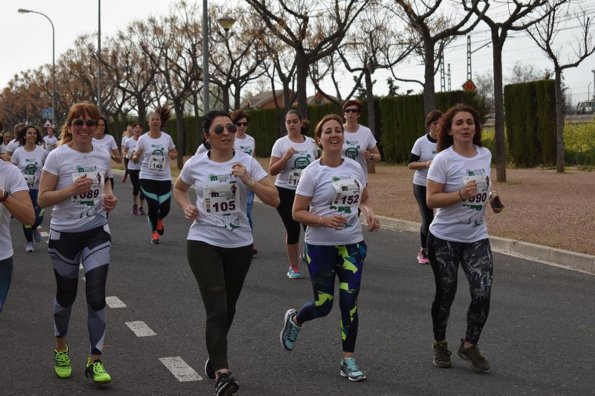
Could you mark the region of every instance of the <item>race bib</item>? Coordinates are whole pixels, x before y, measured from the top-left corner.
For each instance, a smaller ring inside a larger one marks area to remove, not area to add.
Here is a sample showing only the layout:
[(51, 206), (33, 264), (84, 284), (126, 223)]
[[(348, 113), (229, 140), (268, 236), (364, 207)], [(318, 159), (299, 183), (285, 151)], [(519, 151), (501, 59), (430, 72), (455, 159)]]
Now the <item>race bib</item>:
[(204, 186), (203, 191), (204, 210), (210, 214), (225, 215), (240, 212), (239, 201), (239, 189), (236, 183), (212, 183)]
[(474, 206), (479, 205), (484, 206), (488, 200), (489, 196), (489, 177), (484, 175), (478, 176), (469, 176), (463, 177), (463, 183), (466, 184), (471, 181), (475, 181), (477, 188), (477, 192), (474, 196), (469, 198), (464, 201), (467, 205)]
[(149, 169), (153, 170), (162, 171), (164, 170), (165, 160), (165, 156), (157, 154), (153, 154), (150, 156), (149, 163)]
[(98, 205), (101, 198), (105, 182), (103, 175), (92, 166), (93, 170), (87, 168), (81, 169), (79, 168), (73, 175), (73, 182), (80, 178), (85, 176), (93, 181), (90, 188), (87, 192), (75, 195), (71, 198), (72, 202), (94, 209)]
[(291, 186), (297, 187), (300, 177), (301, 177), (302, 169), (294, 169), (289, 172), (288, 184)]
[(361, 188), (359, 184), (356, 180), (349, 178), (334, 180), (331, 184), (335, 191), (335, 199), (331, 204), (330, 208), (335, 210), (348, 219), (344, 227), (346, 228), (353, 226), (357, 219), (358, 209), (361, 199)]
[(34, 174), (25, 174), (23, 175), (27, 185), (27, 187), (31, 189), (31, 188), (35, 187), (36, 179)]

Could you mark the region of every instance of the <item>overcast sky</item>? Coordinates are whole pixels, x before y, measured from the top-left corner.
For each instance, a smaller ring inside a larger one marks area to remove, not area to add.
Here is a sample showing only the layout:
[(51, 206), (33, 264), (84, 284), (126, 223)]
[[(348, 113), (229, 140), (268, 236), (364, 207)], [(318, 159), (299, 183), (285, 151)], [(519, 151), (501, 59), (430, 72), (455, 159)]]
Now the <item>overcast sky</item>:
[[(44, 13), (53, 21), (55, 28), (56, 50), (56, 61), (63, 52), (72, 47), (74, 40), (78, 35), (96, 33), (98, 24), (97, 11), (98, 0), (0, 0), (0, 84), (0, 89), (19, 71), (37, 68), (45, 63), (51, 64), (52, 52), (51, 25), (42, 15), (17, 13), (18, 8), (30, 9)], [(119, 29), (123, 29), (132, 21), (166, 13), (173, 1), (167, 0), (102, 0), (102, 37), (113, 36)], [(550, 61), (544, 57), (533, 41), (527, 38), (521, 33), (515, 33), (516, 37), (512, 37), (506, 42), (503, 62), (504, 76), (509, 75), (516, 62), (532, 66), (537, 70), (552, 69)], [(565, 76), (566, 85), (570, 90), (574, 103), (584, 100), (595, 93), (594, 76), (592, 72), (595, 68), (595, 55), (592, 55), (577, 68), (567, 69)], [(452, 89), (458, 89), (466, 80), (466, 39), (462, 37), (451, 44), (446, 53), (445, 63), (450, 64)], [(483, 47), (472, 55), (472, 66), (473, 74), (489, 72), (492, 68), (492, 47)], [(402, 77), (418, 79), (423, 79), (423, 69), (417, 59), (397, 67), (397, 71)], [(472, 51), (490, 41), (490, 37), (485, 25), (480, 24), (472, 35)], [(578, 34), (578, 29), (571, 29), (561, 32), (559, 43), (567, 50), (574, 41), (572, 36)], [(378, 74), (376, 78), (375, 93), (380, 94), (387, 94), (386, 75)], [(595, 17), (595, 0), (583, 0), (582, 3), (591, 17)], [(242, 0), (211, 0), (210, 3), (215, 3), (231, 5)], [(410, 85), (399, 83), (400, 87), (420, 90), (419, 85)], [(436, 74), (436, 89), (440, 91), (440, 76)], [(348, 77), (344, 79), (348, 85), (352, 79)], [(313, 94), (313, 88), (309, 88), (308, 95)], [(343, 95), (347, 93), (349, 87), (346, 85)], [(576, 21), (569, 26), (578, 27)], [(203, 0), (197, 0), (201, 5)]]

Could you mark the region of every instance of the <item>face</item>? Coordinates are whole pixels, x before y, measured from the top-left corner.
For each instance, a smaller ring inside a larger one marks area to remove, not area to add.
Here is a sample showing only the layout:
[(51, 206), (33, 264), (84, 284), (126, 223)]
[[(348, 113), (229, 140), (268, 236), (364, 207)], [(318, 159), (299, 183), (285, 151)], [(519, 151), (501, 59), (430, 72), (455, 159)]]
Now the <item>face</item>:
[(344, 117), (347, 122), (352, 122), (357, 121), (360, 115), (360, 111), (358, 107), (354, 105), (350, 105), (345, 108), (344, 113)]
[(152, 130), (156, 130), (160, 129), (161, 125), (161, 120), (159, 115), (157, 114), (152, 114), (149, 119), (149, 125)]
[(462, 143), (472, 141), (475, 134), (475, 124), (473, 116), (471, 113), (462, 111), (455, 114), (452, 120), (451, 124), (451, 128), (449, 134), (453, 137), (453, 141)]
[(10, 132), (5, 132), (3, 135), (3, 140), (4, 144), (5, 144), (11, 141), (13, 137), (13, 134)]
[(319, 145), (327, 152), (331, 150), (336, 150), (341, 151), (342, 149), (344, 137), (342, 125), (337, 121), (332, 119), (327, 121), (322, 125), (320, 137), (317, 140)]
[(37, 132), (35, 128), (28, 128), (26, 131), (25, 136), (25, 140), (27, 143), (31, 143), (35, 144), (37, 140), (38, 134), (37, 136)]
[(235, 133), (237, 129), (229, 117), (223, 116), (218, 116), (213, 119), (207, 135), (207, 138), (210, 143), (212, 148), (217, 149), (232, 149), (234, 144)]
[(103, 137), (105, 132), (105, 124), (104, 120), (100, 118), (97, 124), (95, 135), (99, 137)]
[(245, 134), (247, 129), (248, 121), (246, 117), (237, 120), (235, 124), (240, 134)]
[(142, 127), (139, 125), (135, 125), (137, 126), (131, 127), (131, 129), (135, 139), (138, 139), (142, 133)]
[(298, 115), (294, 113), (289, 113), (291, 114), (286, 115), (285, 123), (286, 127), (288, 133), (301, 133), (302, 123)]
[(49, 137), (50, 135), (50, 137), (54, 135), (54, 129), (50, 127), (50, 128), (47, 129), (47, 133)]
[(91, 144), (92, 140), (97, 128), (97, 120), (93, 119), (86, 113), (79, 117), (72, 120), (68, 128), (73, 137), (73, 142), (79, 145), (84, 145)]
[(431, 122), (429, 125), (429, 132), (432, 134), (434, 134), (439, 123), (439, 120), (438, 120)]

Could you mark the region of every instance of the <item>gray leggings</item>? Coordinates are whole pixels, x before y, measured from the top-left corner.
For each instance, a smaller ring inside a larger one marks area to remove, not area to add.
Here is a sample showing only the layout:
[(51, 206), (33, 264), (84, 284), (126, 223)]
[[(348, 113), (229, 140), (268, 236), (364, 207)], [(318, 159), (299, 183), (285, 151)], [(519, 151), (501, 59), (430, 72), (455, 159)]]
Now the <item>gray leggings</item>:
[(433, 324), (434, 340), (439, 341), (445, 340), (447, 324), (451, 306), (454, 300), (457, 289), (457, 276), (459, 262), (468, 280), (471, 299), (467, 315), (467, 328), (465, 340), (473, 344), (477, 344), (489, 314), (493, 269), (493, 261), (489, 239), (485, 239), (470, 243), (452, 242), (438, 238), (430, 233), (428, 239), (428, 256), (434, 273), (436, 292), (431, 311)]
[(227, 334), (232, 324), (236, 309), (236, 304), (239, 297), (252, 260), (252, 245), (236, 248), (223, 248), (210, 245), (204, 242), (187, 240), (187, 256), (190, 267), (198, 284), (206, 313), (206, 341), (209, 358), (214, 370), (228, 368), (227, 351)]

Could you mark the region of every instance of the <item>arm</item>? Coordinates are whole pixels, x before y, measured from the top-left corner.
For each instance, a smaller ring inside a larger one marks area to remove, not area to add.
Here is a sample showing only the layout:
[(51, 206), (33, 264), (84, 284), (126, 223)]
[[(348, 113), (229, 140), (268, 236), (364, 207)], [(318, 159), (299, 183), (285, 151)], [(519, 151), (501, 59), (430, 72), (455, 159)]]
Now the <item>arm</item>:
[(171, 160), (176, 160), (178, 156), (178, 153), (175, 147), (168, 150), (168, 155)]
[(174, 183), (173, 195), (175, 200), (182, 210), (186, 219), (190, 220), (194, 220), (198, 218), (199, 213), (198, 208), (191, 203), (188, 193), (189, 185), (183, 182), (179, 176)]
[(38, 203), (39, 207), (44, 208), (57, 204), (75, 195), (87, 192), (91, 188), (92, 180), (85, 176), (79, 178), (70, 185), (57, 191), (56, 188), (58, 181), (58, 176), (45, 171), (43, 171), (41, 176), (38, 197)]
[(290, 147), (281, 158), (272, 156), (269, 163), (269, 173), (273, 176), (278, 175), (285, 167), (287, 163), (296, 151), (293, 147)]
[(376, 216), (374, 211), (371, 205), (370, 199), (367, 187), (365, 187), (362, 194), (362, 200), (360, 204), (360, 208), (361, 212), (365, 215), (368, 226), (368, 230), (371, 232), (377, 232), (380, 226), (380, 221)]
[(476, 184), (473, 180), (464, 185), (462, 189), (452, 192), (444, 192), (444, 184), (439, 183), (428, 179), (427, 181), (426, 202), (429, 208), (433, 209), (451, 206), (463, 201), (473, 196), (477, 193)]
[[(4, 205), (6, 209), (10, 212), (12, 216), (25, 225), (32, 225), (35, 221), (35, 213), (29, 193), (23, 190), (24, 191), (18, 191), (8, 195), (6, 199), (1, 202), (0, 205)], [(0, 199), (3, 199), (5, 193), (4, 189), (0, 189)]]
[(269, 178), (265, 177), (258, 181), (254, 180), (243, 165), (239, 164), (235, 164), (232, 168), (232, 175), (239, 177), (242, 182), (255, 192), (259, 199), (269, 206), (277, 207), (279, 205), (280, 201), (277, 189)]
[(366, 160), (370, 160), (374, 162), (374, 163), (378, 163), (382, 160), (381, 155), (377, 146), (375, 144), (373, 147), (368, 150), (364, 151), (364, 156)]
[(416, 161), (409, 162), (408, 167), (410, 170), (414, 170), (425, 169), (429, 168), (431, 163), (431, 160), (425, 161), (419, 161), (419, 159)]
[(107, 179), (107, 175), (106, 178), (106, 182), (104, 185), (104, 195), (103, 200), (105, 211), (108, 213), (112, 211), (116, 206), (118, 201), (117, 199), (113, 194), (111, 183)]
[(344, 228), (346, 221), (344, 217), (338, 214), (327, 216), (321, 216), (310, 213), (308, 209), (309, 209), (312, 199), (311, 197), (306, 197), (296, 193), (294, 200), (292, 211), (292, 216), (295, 221), (310, 227), (322, 227), (322, 226), (339, 230)]
[(112, 150), (111, 151), (111, 157), (115, 162), (120, 163), (122, 162), (122, 158), (118, 150), (119, 149), (114, 149)]

